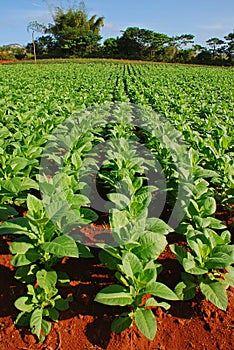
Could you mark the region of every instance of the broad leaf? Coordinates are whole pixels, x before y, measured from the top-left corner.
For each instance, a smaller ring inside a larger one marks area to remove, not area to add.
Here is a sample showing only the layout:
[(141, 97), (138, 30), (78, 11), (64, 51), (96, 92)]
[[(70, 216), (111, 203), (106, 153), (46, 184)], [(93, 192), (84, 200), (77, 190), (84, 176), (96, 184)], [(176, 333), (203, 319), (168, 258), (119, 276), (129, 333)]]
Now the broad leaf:
[(35, 334), (40, 339), (41, 334), (42, 322), (42, 309), (36, 308), (38, 309), (35, 309), (31, 316), (30, 321), (30, 326), (32, 334)]
[(42, 212), (43, 210), (43, 206), (42, 201), (37, 198), (34, 196), (30, 194), (28, 194), (27, 201), (28, 210), (31, 212), (31, 211), (38, 214)]
[(142, 334), (146, 337), (151, 340), (153, 340), (156, 334), (157, 328), (157, 324), (156, 319), (152, 311), (147, 309), (146, 310), (142, 309), (137, 309), (135, 313), (135, 321), (136, 325)]
[(169, 300), (179, 300), (177, 295), (168, 287), (162, 283), (158, 282), (151, 282), (144, 288), (143, 292), (146, 294), (151, 294), (158, 297)]
[(174, 290), (176, 294), (180, 300), (189, 300), (195, 297), (196, 293), (196, 288), (197, 284), (186, 281), (182, 281), (177, 284)]
[(226, 290), (225, 286), (217, 281), (213, 280), (211, 280), (207, 278), (206, 280), (200, 283), (200, 287), (201, 291), (207, 299), (215, 305), (222, 310), (226, 311), (228, 303), (228, 298), (226, 294)]
[(69, 302), (72, 301), (72, 298), (68, 298), (64, 299), (60, 297), (59, 299), (58, 297), (55, 301), (55, 305), (56, 309), (58, 309), (60, 311), (64, 311), (68, 309), (69, 307)]
[(120, 317), (114, 320), (111, 325), (111, 331), (119, 333), (126, 329), (130, 327), (132, 323), (132, 319), (128, 316), (122, 317), (124, 316), (120, 316)]
[(16, 254), (11, 260), (11, 264), (16, 267), (21, 266), (23, 266), (31, 264), (37, 261), (41, 256), (39, 252), (35, 248), (33, 249), (29, 249), (26, 253), (20, 254)]
[(66, 257), (66, 256), (70, 257), (74, 257), (78, 258), (79, 255), (78, 248), (75, 241), (70, 237), (65, 235), (56, 238), (51, 242), (49, 242), (42, 244), (42, 248), (45, 252), (53, 254), (59, 257)]
[(5, 205), (1, 204), (0, 207), (0, 221), (4, 221), (8, 219), (9, 217), (17, 215), (18, 213), (15, 208), (14, 208), (9, 205)]
[(123, 255), (122, 265), (123, 263), (124, 272), (127, 276), (132, 278), (132, 279), (136, 278), (136, 274), (138, 273), (138, 274), (142, 272), (142, 266), (141, 262), (138, 257), (134, 254), (130, 252), (128, 252)]
[(147, 231), (151, 231), (160, 234), (165, 235), (173, 230), (162, 220), (158, 218), (148, 218), (146, 221), (146, 229)]
[(129, 205), (130, 201), (128, 197), (120, 193), (109, 193), (107, 196), (109, 200), (115, 204), (117, 209), (121, 210), (125, 208)]
[(31, 297), (26, 296), (22, 296), (16, 300), (14, 304), (17, 309), (21, 311), (29, 313), (33, 310), (34, 306), (32, 302), (32, 301)]
[(57, 279), (57, 275), (56, 271), (51, 271), (41, 270), (39, 271), (38, 271), (36, 275), (38, 283), (39, 286), (47, 291), (48, 291), (53, 287), (56, 285)]
[(203, 215), (208, 216), (214, 214), (216, 210), (216, 202), (214, 198), (213, 197), (209, 197), (207, 198), (203, 201), (201, 209), (203, 214)]
[(133, 301), (133, 299), (131, 295), (127, 290), (127, 289), (119, 285), (111, 285), (101, 290), (96, 296), (94, 300), (101, 303), (108, 305), (118, 305), (120, 306), (131, 305)]
[(158, 234), (153, 232), (145, 232), (143, 236), (140, 238), (139, 243), (140, 241), (140, 246), (136, 248), (133, 249), (133, 252), (142, 259), (145, 260), (149, 259), (150, 260), (154, 260), (162, 253), (165, 248), (167, 244), (167, 242), (166, 238), (162, 234)]

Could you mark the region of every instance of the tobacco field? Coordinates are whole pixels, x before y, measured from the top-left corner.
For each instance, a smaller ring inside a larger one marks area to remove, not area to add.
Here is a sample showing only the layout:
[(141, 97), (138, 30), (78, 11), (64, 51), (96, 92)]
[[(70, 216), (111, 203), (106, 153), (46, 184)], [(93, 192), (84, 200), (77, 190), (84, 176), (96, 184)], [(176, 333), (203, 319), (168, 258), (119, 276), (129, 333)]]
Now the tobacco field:
[[(109, 345), (111, 338), (134, 331), (138, 338), (130, 341), (129, 349), (142, 349), (136, 340), (147, 341), (147, 349), (166, 349), (166, 343), (156, 341), (162, 325), (157, 314), (170, 315), (170, 310), (195, 302), (198, 309), (203, 302), (224, 316), (230, 309), (230, 299), (234, 291), (234, 238), (233, 234), (234, 186), (234, 76), (233, 69), (224, 68), (121, 62), (64, 62), (46, 64), (8, 64), (0, 66), (0, 241), (1, 256), (8, 258), (5, 268), (13, 274), (14, 294), (10, 293), (11, 287), (0, 290), (0, 307), (4, 308), (4, 303), (7, 298), (12, 311), (7, 314), (1, 313), (2, 349), (73, 349), (64, 343), (61, 334), (54, 346), (47, 341), (64, 318), (75, 320), (81, 312), (73, 306), (87, 302), (91, 303), (93, 317), (108, 316), (109, 337), (76, 345), (75, 349), (121, 349), (120, 345)], [(231, 349), (231, 326), (226, 328), (227, 338), (223, 345), (212, 340), (211, 345), (197, 345), (196, 349)], [(4, 339), (8, 327), (17, 332), (18, 342), (32, 336), (29, 343), (9, 345)], [(166, 262), (174, 264), (175, 279), (166, 273)], [(85, 283), (93, 288), (91, 293), (81, 291)], [(76, 270), (88, 272), (75, 278)], [(180, 345), (180, 349), (194, 348), (195, 342), (190, 346)], [(100, 282), (98, 276), (103, 273), (107, 276)], [(89, 279), (88, 268), (94, 273)]]

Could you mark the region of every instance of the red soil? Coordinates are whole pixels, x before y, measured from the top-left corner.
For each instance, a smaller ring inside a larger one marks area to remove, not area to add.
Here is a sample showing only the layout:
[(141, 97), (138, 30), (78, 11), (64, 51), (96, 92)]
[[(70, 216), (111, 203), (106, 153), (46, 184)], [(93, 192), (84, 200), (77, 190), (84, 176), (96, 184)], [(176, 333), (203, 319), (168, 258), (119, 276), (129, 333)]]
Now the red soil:
[[(14, 280), (14, 272), (10, 262), (11, 256), (9, 252), (7, 239), (2, 237), (0, 243), (0, 350), (7, 350), (87, 350), (91, 349), (124, 350), (128, 349), (133, 350), (183, 350), (187, 349), (206, 350), (233, 350), (234, 338), (233, 330), (234, 326), (234, 288), (228, 289), (229, 304), (226, 312), (220, 310), (209, 302), (203, 299), (202, 295), (198, 294), (195, 299), (188, 301), (171, 303), (171, 307), (167, 312), (158, 307), (155, 312), (158, 325), (158, 330), (154, 341), (147, 340), (134, 326), (120, 334), (112, 333), (110, 329), (111, 321), (122, 312), (124, 308), (107, 306), (94, 302), (93, 300), (98, 291), (107, 285), (114, 282), (114, 277), (107, 268), (100, 264), (97, 257), (97, 250), (93, 248), (94, 258), (90, 259), (65, 259), (55, 268), (67, 272), (71, 279), (70, 287), (63, 289), (60, 293), (64, 296), (73, 294), (74, 301), (70, 305), (70, 309), (61, 313), (59, 322), (53, 324), (52, 330), (43, 344), (39, 343), (35, 337), (26, 329), (15, 328), (14, 321), (18, 312), (13, 305), (16, 298), (24, 293), (24, 285)], [(163, 270), (158, 279), (172, 288), (176, 285), (180, 278), (181, 267), (168, 248), (160, 257), (163, 266)], [(100, 233), (100, 228), (97, 228), (97, 233)], [(90, 230), (93, 235), (94, 227)], [(172, 235), (171, 240), (175, 240)]]
[(15, 62), (12, 60), (0, 60), (0, 64), (10, 63), (11, 62)]

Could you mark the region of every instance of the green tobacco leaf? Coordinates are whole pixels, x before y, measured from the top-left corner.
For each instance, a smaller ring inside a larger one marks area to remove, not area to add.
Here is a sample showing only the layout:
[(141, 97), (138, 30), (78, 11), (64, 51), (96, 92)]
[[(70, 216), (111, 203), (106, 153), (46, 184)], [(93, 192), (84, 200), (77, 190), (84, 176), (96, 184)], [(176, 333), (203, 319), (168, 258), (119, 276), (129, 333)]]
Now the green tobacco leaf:
[(28, 194), (27, 201), (27, 205), (28, 209), (30, 212), (39, 213), (43, 211), (43, 206), (42, 201), (37, 198), (34, 196), (30, 194)]
[(197, 275), (201, 275), (207, 273), (208, 271), (208, 270), (205, 266), (204, 268), (197, 265), (195, 260), (189, 256), (189, 258), (187, 258), (183, 259), (183, 264), (182, 264), (186, 272)]
[(183, 260), (188, 257), (188, 252), (184, 249), (179, 246), (175, 245), (176, 244), (173, 244), (169, 245), (169, 246), (172, 252), (176, 257), (180, 263), (182, 266), (183, 264)]
[(26, 296), (22, 296), (16, 300), (14, 304), (17, 309), (24, 312), (30, 313), (34, 308), (34, 303), (33, 305), (31, 297)]
[(46, 206), (46, 212), (49, 219), (55, 223), (60, 223), (62, 219), (62, 218), (66, 216), (66, 213), (69, 213), (70, 207), (67, 201), (65, 200), (61, 200), (61, 199), (58, 201), (54, 201), (50, 204)]
[(130, 201), (128, 197), (122, 194), (118, 193), (111, 193), (107, 194), (108, 199), (115, 204), (117, 209), (121, 210), (125, 208), (129, 205)]
[(22, 179), (21, 186), (21, 191), (26, 191), (32, 189), (34, 189), (39, 190), (39, 186), (37, 182), (32, 179), (28, 178), (26, 178), (26, 177)]
[(67, 199), (71, 205), (71, 208), (74, 209), (78, 209), (82, 206), (87, 206), (85, 205), (89, 204), (89, 200), (88, 197), (85, 196), (80, 194), (73, 194), (73, 193), (67, 197)]
[(25, 327), (29, 326), (31, 314), (27, 312), (20, 312), (17, 317), (15, 321), (15, 324), (19, 326), (20, 327)]
[(216, 202), (214, 198), (212, 197), (208, 197), (210, 198), (206, 198), (202, 203), (202, 208), (201, 206), (202, 213), (203, 215), (208, 216), (214, 214), (216, 210)]
[(154, 267), (150, 268), (145, 268), (142, 273), (138, 276), (138, 281), (140, 281), (140, 282), (145, 284), (146, 285), (148, 283), (152, 281), (155, 281), (157, 277), (157, 270), (155, 265)]
[(113, 230), (117, 230), (121, 228), (121, 227), (125, 227), (128, 223), (128, 221), (126, 213), (123, 211), (119, 211), (116, 209), (112, 209), (111, 216), (111, 227)]
[(28, 224), (28, 220), (25, 218), (18, 218), (11, 220), (7, 221), (0, 225), (0, 235), (15, 234), (29, 235), (31, 234), (27, 231), (31, 230)]
[(129, 287), (129, 282), (118, 270), (115, 274), (115, 278), (123, 285), (127, 287)]
[(12, 160), (10, 165), (16, 175), (19, 171), (20, 171), (24, 169), (29, 163), (30, 165), (30, 161), (26, 158), (21, 157), (17, 157)]
[(38, 283), (39, 286), (47, 291), (48, 291), (52, 288), (50, 287), (55, 287), (57, 280), (57, 275), (56, 271), (51, 271), (42, 270), (38, 271), (36, 275)]
[(102, 243), (100, 243), (96, 245), (98, 246), (98, 247), (102, 249), (109, 254), (114, 257), (118, 259), (119, 260), (119, 264), (122, 260), (122, 255), (121, 257), (119, 248), (115, 247), (112, 247)]
[(78, 258), (79, 254), (77, 244), (71, 237), (64, 235), (54, 239), (52, 242), (48, 242), (41, 245), (42, 248), (45, 252), (53, 254), (59, 257), (74, 257)]
[(31, 265), (27, 265), (18, 267), (17, 269), (14, 277), (18, 280), (19, 280), (23, 283), (27, 283), (28, 284), (34, 282), (36, 279), (36, 274), (38, 270), (38, 266), (35, 264)]
[(140, 241), (140, 246), (136, 248), (133, 249), (133, 252), (142, 259), (145, 260), (149, 259), (150, 260), (155, 259), (162, 253), (165, 248), (167, 244), (167, 242), (166, 238), (162, 234), (158, 234), (153, 232), (147, 232), (140, 238), (139, 243)]
[(118, 305), (120, 306), (131, 305), (133, 301), (133, 299), (131, 295), (127, 290), (127, 289), (122, 286), (118, 285), (111, 285), (101, 290), (96, 296), (94, 300), (101, 303), (108, 305)]
[(183, 222), (181, 223), (177, 226), (175, 230), (177, 231), (175, 232), (181, 234), (185, 235), (191, 230), (193, 230), (193, 226), (189, 223)]
[(40, 340), (42, 325), (42, 309), (36, 308), (38, 309), (35, 309), (31, 316), (30, 321), (30, 326), (32, 334), (35, 334)]
[(90, 249), (89, 247), (82, 244), (78, 242), (76, 242), (78, 249), (79, 253), (79, 257), (82, 258), (90, 258), (94, 257), (92, 253), (91, 254)]
[(80, 208), (80, 212), (81, 216), (85, 223), (89, 223), (97, 221), (97, 220), (99, 217), (97, 213), (95, 213), (95, 211), (89, 208)]
[(194, 188), (194, 193), (196, 198), (198, 198), (202, 196), (203, 194), (207, 192), (209, 183), (205, 180), (204, 179), (200, 179), (195, 182), (197, 182)]
[(216, 253), (212, 254), (206, 262), (205, 266), (209, 269), (222, 269), (227, 267), (233, 263), (234, 263), (232, 256), (231, 256), (228, 254), (221, 252), (214, 252)]
[(223, 253), (227, 255), (229, 255), (229, 256), (231, 260), (231, 264), (233, 264), (234, 262), (234, 245), (228, 244), (224, 244), (222, 245), (216, 246), (213, 250), (212, 254), (212, 258), (214, 256), (218, 253)]
[(2, 126), (1, 124), (0, 133), (0, 140), (1, 140), (10, 136), (11, 136), (11, 132), (8, 130), (6, 126)]
[(182, 281), (177, 284), (174, 290), (176, 294), (180, 300), (189, 300), (195, 297), (196, 293), (196, 288), (197, 284), (186, 281)]
[(156, 319), (152, 311), (147, 309), (146, 310), (142, 309), (137, 309), (135, 313), (135, 322), (137, 327), (144, 336), (151, 340), (153, 340), (156, 334), (157, 328), (157, 324)]
[(162, 283), (158, 282), (151, 282), (144, 288), (143, 292), (146, 294), (151, 294), (158, 297), (169, 300), (179, 300), (178, 296), (168, 287)]
[(133, 279), (134, 279), (134, 275), (135, 276), (135, 278), (137, 273), (141, 273), (143, 269), (141, 262), (138, 257), (134, 254), (130, 252), (126, 252), (128, 253), (123, 254), (123, 258), (122, 262), (124, 270), (124, 272), (127, 276), (132, 278)]
[(159, 304), (155, 299), (151, 297), (152, 298), (147, 299), (147, 300), (144, 306), (147, 307), (155, 307), (159, 306)]
[(211, 217), (209, 217), (210, 221), (210, 223), (209, 227), (215, 229), (225, 229), (226, 227), (225, 223), (224, 225), (223, 222), (215, 218)]
[(37, 249), (29, 249), (26, 253), (20, 254), (16, 254), (11, 260), (11, 264), (16, 267), (28, 265), (37, 261), (41, 257), (40, 253), (38, 253)]
[(227, 272), (228, 273), (224, 274), (225, 281), (226, 280), (230, 286), (234, 287), (234, 267), (230, 266), (228, 267), (227, 268)]
[(132, 323), (132, 319), (128, 316), (122, 317), (120, 315), (120, 317), (114, 320), (111, 325), (111, 331), (119, 333), (126, 329), (130, 327)]
[(15, 208), (14, 208), (9, 205), (5, 205), (1, 204), (0, 207), (0, 221), (4, 221), (8, 219), (9, 217), (13, 216), (18, 215), (18, 213)]
[(223, 244), (229, 244), (231, 241), (231, 233), (227, 230), (226, 230), (222, 232), (221, 237), (223, 241)]
[(68, 309), (69, 307), (69, 302), (72, 301), (72, 298), (68, 298), (64, 299), (60, 297), (61, 298), (57, 298), (55, 301), (55, 308), (59, 310), (60, 311), (64, 311)]
[(1, 182), (1, 187), (3, 188), (14, 195), (16, 195), (20, 192), (21, 188), (21, 178), (19, 177), (15, 177), (9, 180), (6, 180)]
[(50, 324), (52, 323), (46, 322), (48, 321), (42, 319), (41, 326), (41, 334), (39, 338), (39, 339), (42, 343), (44, 341), (46, 336), (48, 335), (51, 330), (52, 325)]
[(81, 152), (78, 151), (74, 151), (71, 158), (72, 164), (76, 167), (74, 168), (79, 169), (82, 164), (82, 160), (79, 153)]
[(10, 246), (10, 252), (13, 254), (25, 254), (29, 249), (33, 249), (34, 247), (35, 246), (31, 243), (26, 242), (22, 241), (23, 242), (18, 241), (14, 241)]
[(54, 308), (50, 308), (49, 310), (49, 314), (48, 316), (52, 321), (57, 322), (59, 318), (59, 312), (58, 310)]
[(172, 231), (172, 229), (162, 220), (158, 218), (148, 218), (146, 221), (146, 227), (145, 227), (147, 231), (151, 231), (160, 234), (165, 235)]
[(217, 281), (213, 280), (211, 280), (207, 278), (207, 279), (200, 283), (200, 287), (201, 291), (207, 299), (215, 305), (220, 309), (226, 311), (228, 303), (228, 298), (226, 294), (226, 289), (224, 285)]
[(197, 167), (195, 173), (195, 177), (198, 178), (217, 178), (219, 177), (218, 173), (212, 170), (201, 168), (203, 167)]

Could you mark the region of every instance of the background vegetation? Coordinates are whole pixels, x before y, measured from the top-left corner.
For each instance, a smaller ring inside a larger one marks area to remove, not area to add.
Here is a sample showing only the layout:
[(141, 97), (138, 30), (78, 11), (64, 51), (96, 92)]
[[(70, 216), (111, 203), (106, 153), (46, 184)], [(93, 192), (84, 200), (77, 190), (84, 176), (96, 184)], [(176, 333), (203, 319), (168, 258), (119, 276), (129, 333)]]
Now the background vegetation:
[[(37, 54), (38, 58), (90, 57), (147, 60), (163, 62), (192, 63), (222, 65), (233, 65), (234, 59), (234, 32), (231, 32), (223, 38), (212, 37), (207, 39), (205, 47), (194, 43), (194, 35), (190, 34), (183, 34), (171, 37), (163, 33), (157, 32), (143, 28), (133, 27), (129, 27), (121, 33), (120, 37), (107, 39), (101, 44), (100, 42), (102, 38), (100, 34), (101, 27), (104, 26), (104, 17), (99, 17), (95, 14), (90, 18), (82, 1), (78, 7), (71, 7), (66, 10), (56, 6), (52, 17), (53, 22), (46, 25), (43, 25), (35, 21), (29, 23), (28, 29), (32, 34), (32, 42), (26, 46), (26, 53), (25, 48), (21, 48), (4, 47), (0, 48), (0, 59), (11, 59), (22, 53), (22, 57), (18, 56), (17, 59), (24, 58), (27, 52), (27, 57)], [(34, 41), (34, 33), (39, 35)]]

